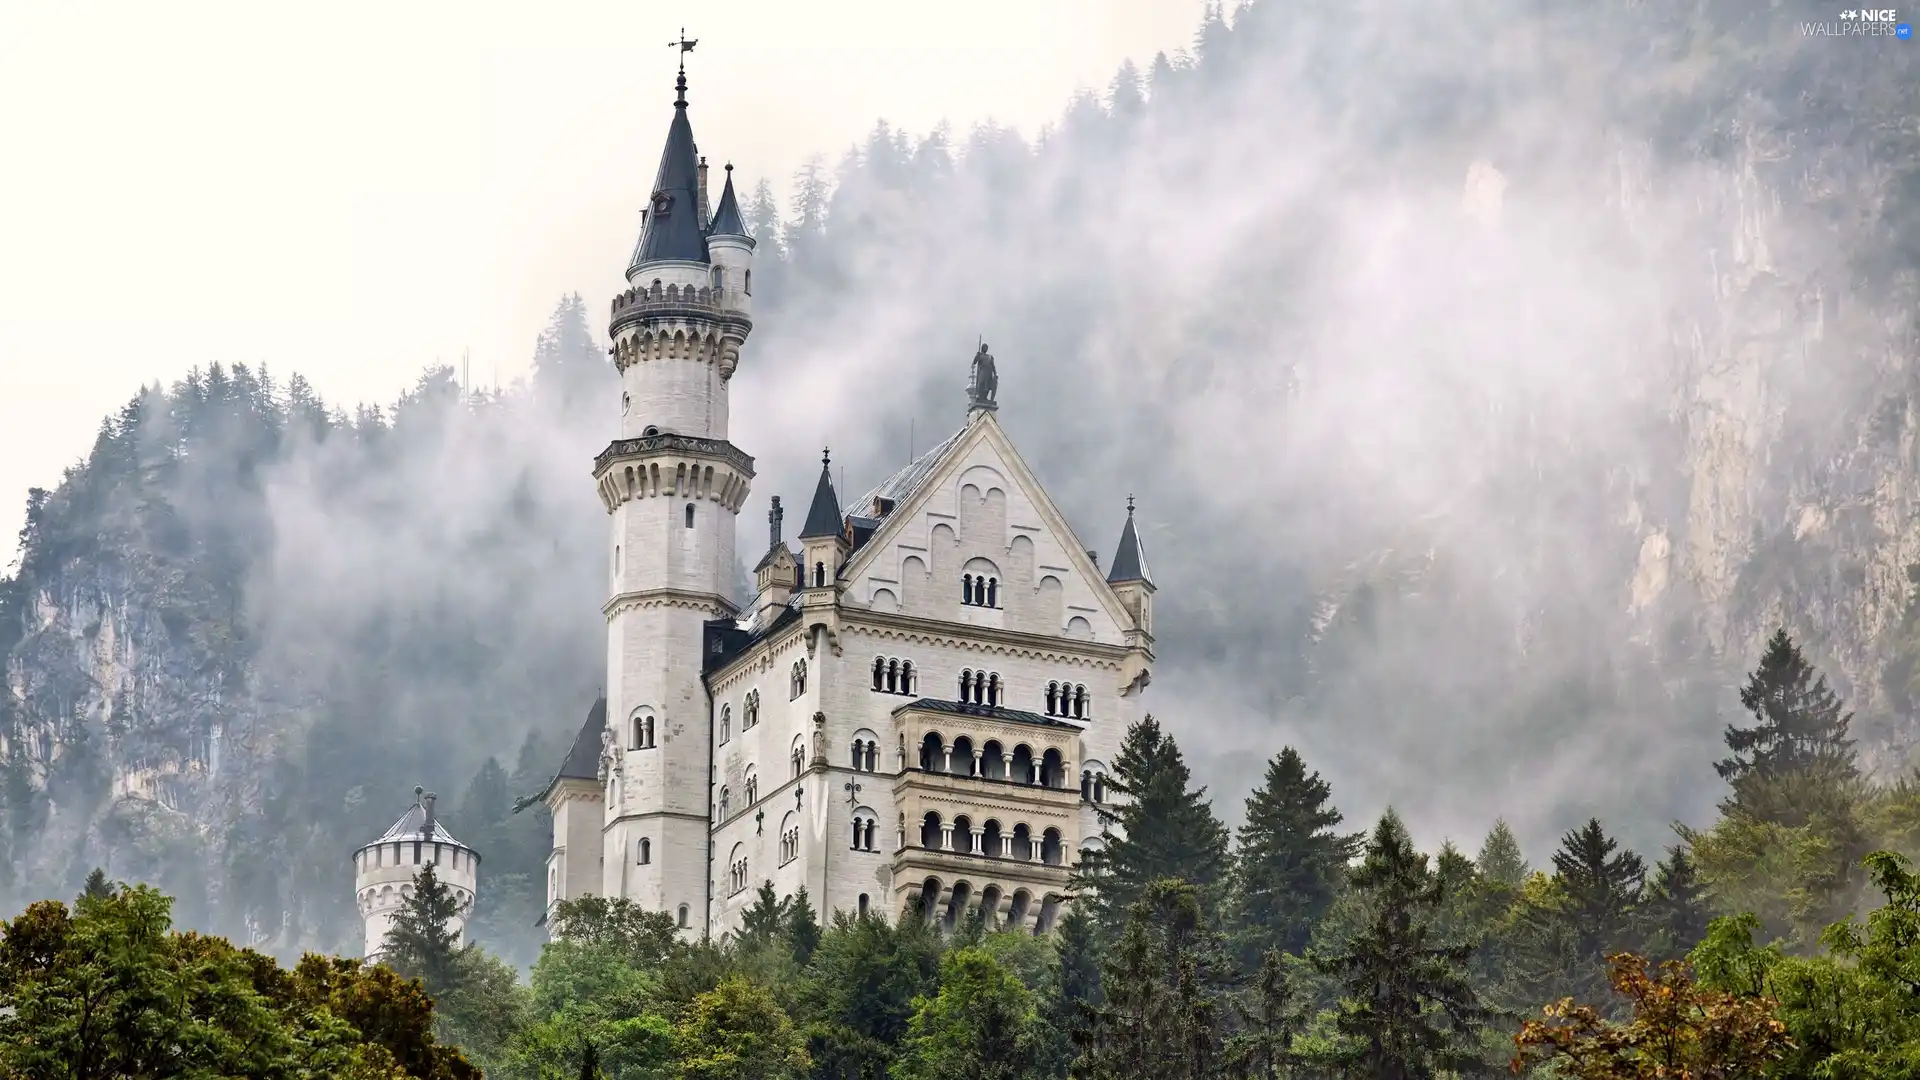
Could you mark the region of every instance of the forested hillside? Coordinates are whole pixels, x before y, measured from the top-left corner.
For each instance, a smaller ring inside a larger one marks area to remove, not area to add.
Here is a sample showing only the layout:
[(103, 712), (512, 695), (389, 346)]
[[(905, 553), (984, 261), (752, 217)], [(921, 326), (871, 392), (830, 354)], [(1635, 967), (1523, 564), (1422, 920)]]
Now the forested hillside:
[[(1711, 773), (1741, 674), (1783, 625), (1852, 705), (1863, 769), (1896, 777), (1913, 740), (1920, 633), (1907, 566), (1920, 561), (1920, 402), (1914, 398), (1920, 187), (1914, 50), (1892, 40), (1805, 40), (1792, 24), (1832, 13), (1789, 4), (1518, 3), (1289, 5), (1259, 0), (1207, 20), (1190, 51), (1123, 70), (1032, 142), (1002, 129), (908, 134), (884, 125), (843, 160), (797, 177), (791, 206), (756, 197), (756, 329), (734, 382), (734, 440), (758, 460), (755, 499), (803, 491), (823, 434), (857, 488), (959, 422), (966, 356), (981, 333), (1001, 360), (1001, 418), (1090, 546), (1104, 547), (1134, 493), (1160, 590), (1154, 709), (1226, 806), (1260, 782), (1253, 765), (1291, 742), (1341, 787), (1356, 820), (1394, 804), (1423, 845), (1478, 836), (1503, 817), (1534, 852), (1594, 816), (1647, 853), (1672, 843), (1674, 818), (1706, 828), (1726, 790)], [(593, 299), (561, 303), (525, 383), (497, 394), (464, 395), (450, 371), (432, 370), (391, 406), (326, 404), (300, 378), (223, 362), (135, 394), (56, 489), (31, 493), (19, 567), (0, 586), (3, 906), (74, 892), (93, 865), (177, 895), (176, 918), (282, 955), (353, 941), (346, 855), (398, 815), (417, 782), (441, 792), (449, 825), (486, 858), (477, 937), (515, 963), (533, 960), (542, 823), (511, 800), (541, 786), (599, 684), (603, 521), (586, 472), (618, 409)]]

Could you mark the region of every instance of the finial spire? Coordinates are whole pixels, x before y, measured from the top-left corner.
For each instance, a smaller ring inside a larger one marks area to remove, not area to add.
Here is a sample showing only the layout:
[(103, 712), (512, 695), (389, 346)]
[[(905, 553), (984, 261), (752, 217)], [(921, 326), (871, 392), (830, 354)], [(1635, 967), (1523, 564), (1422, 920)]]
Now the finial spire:
[(1127, 499), (1127, 511), (1129, 518), (1133, 517), (1135, 505), (1135, 497), (1130, 493)]
[(683, 26), (678, 41), (666, 43), (671, 47), (677, 47), (679, 51), (679, 69), (676, 83), (677, 95), (675, 103), (677, 107), (685, 107), (687, 103), (686, 98), (685, 55), (697, 45), (697, 40), (687, 40)]
[(822, 459), (823, 467), (830, 465), (830, 448), (823, 447), (823, 455)]

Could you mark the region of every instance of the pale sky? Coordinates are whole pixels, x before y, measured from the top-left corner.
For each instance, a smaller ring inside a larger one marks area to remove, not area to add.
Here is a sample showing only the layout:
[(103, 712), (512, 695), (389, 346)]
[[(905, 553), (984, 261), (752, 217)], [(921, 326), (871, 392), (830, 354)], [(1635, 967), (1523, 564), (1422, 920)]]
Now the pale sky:
[(678, 30), (701, 43), (688, 59), (691, 113), (701, 150), (715, 166), (730, 160), (748, 191), (764, 175), (780, 188), (810, 154), (834, 161), (880, 119), (919, 134), (946, 119), (958, 135), (987, 118), (1031, 134), (1058, 115), (1077, 88), (1104, 88), (1121, 61), (1189, 47), (1205, 0), (976, 0), (963, 4), (893, 0), (710, 0), (680, 5), (634, 0), (624, 3), (211, 4), (0, 4), (0, 567), (11, 566), (27, 487), (49, 486), (90, 447), (100, 421), (146, 384), (213, 362), (266, 363), (280, 378), (299, 370), (333, 402), (389, 401), (428, 364), (469, 355), (475, 383), (523, 374), (537, 334), (561, 294), (580, 290), (596, 313), (620, 280), (670, 117)]

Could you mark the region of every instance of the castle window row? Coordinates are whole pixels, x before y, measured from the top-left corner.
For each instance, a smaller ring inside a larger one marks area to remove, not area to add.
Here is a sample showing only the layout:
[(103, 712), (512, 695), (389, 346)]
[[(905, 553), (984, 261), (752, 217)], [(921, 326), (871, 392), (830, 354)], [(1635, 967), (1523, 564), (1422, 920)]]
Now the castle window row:
[(851, 762), (853, 770), (871, 773), (877, 771), (878, 752), (876, 739), (855, 739), (852, 745)]
[(1065, 761), (1059, 749), (1048, 749), (1039, 757), (1025, 744), (1016, 745), (1009, 754), (998, 740), (988, 740), (977, 748), (972, 739), (964, 735), (955, 737), (951, 744), (945, 744), (939, 732), (928, 732), (920, 745), (918, 769), (923, 772), (970, 777), (1058, 789), (1065, 784)]
[(1045, 700), (1045, 716), (1083, 718), (1087, 715), (1088, 693), (1085, 685), (1051, 681), (1047, 685)]
[(963, 576), (962, 600), (964, 605), (994, 608), (998, 607), (997, 578), (989, 575), (968, 573)]
[(798, 780), (803, 770), (805, 754), (803, 736), (796, 736), (790, 751), (789, 759), (790, 767), (790, 779)]
[(790, 700), (798, 698), (805, 694), (807, 686), (807, 669), (806, 660), (803, 658), (795, 661), (790, 670)]
[(998, 706), (1002, 704), (1002, 683), (998, 673), (963, 669), (959, 679), (959, 700), (964, 703)]
[(779, 865), (784, 866), (798, 858), (800, 842), (800, 831), (798, 825), (794, 825), (781, 833), (779, 851)]
[(1006, 831), (997, 819), (988, 819), (977, 826), (968, 815), (958, 815), (948, 823), (936, 812), (927, 812), (921, 824), (919, 846), (924, 849), (1058, 866), (1064, 862), (1064, 847), (1060, 830), (1050, 827), (1036, 836), (1028, 824), (1020, 823)]
[(728, 896), (735, 896), (747, 889), (748, 873), (748, 863), (744, 854), (739, 854), (729, 867), (728, 884)]
[(912, 660), (876, 656), (873, 661), (872, 676), (872, 691), (909, 696), (915, 695), (917, 682), (915, 669)]

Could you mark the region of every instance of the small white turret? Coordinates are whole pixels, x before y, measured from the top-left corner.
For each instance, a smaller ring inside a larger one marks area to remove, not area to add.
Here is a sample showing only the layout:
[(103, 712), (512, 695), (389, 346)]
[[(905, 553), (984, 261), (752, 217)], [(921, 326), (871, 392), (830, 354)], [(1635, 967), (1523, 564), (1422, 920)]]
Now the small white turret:
[(370, 960), (377, 957), (395, 918), (413, 892), (415, 880), (423, 868), (432, 864), (439, 879), (452, 890), (461, 907), (450, 923), (457, 934), (462, 932), (477, 892), (478, 853), (457, 841), (434, 816), (435, 795), (416, 787), (416, 803), (379, 838), (357, 850), (354, 856), (356, 902), (365, 926), (364, 955)]
[(743, 315), (751, 315), (752, 256), (756, 241), (747, 233), (732, 181), (732, 164), (726, 166), (727, 176), (719, 205), (710, 224), (707, 239), (710, 260), (715, 269), (714, 282), (718, 294), (716, 302)]

